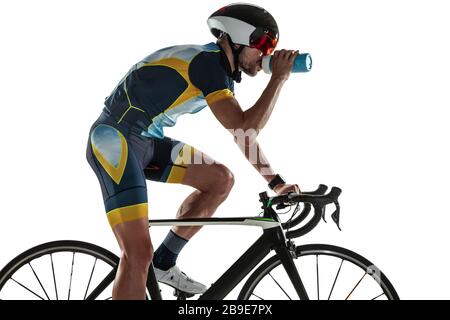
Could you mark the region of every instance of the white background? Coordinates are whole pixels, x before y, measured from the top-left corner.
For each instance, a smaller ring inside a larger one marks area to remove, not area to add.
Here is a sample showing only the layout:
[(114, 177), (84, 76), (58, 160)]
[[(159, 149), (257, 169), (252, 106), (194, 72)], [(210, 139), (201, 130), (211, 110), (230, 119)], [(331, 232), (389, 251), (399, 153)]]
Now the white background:
[[(386, 273), (403, 299), (447, 299), (450, 282), (448, 239), (450, 216), (447, 203), (450, 155), (447, 139), (450, 135), (448, 123), (450, 69), (449, 6), (445, 1), (257, 1), (278, 20), (281, 35), (279, 46), (311, 53), (314, 63), (311, 73), (292, 75), (286, 84), (271, 118), (259, 139), (261, 146), (275, 170), (305, 190), (315, 189), (319, 183), (341, 187), (342, 233), (332, 223), (322, 224), (300, 242), (321, 242), (341, 245), (364, 255)], [(104, 99), (133, 64), (157, 49), (174, 44), (202, 44), (214, 41), (206, 25), (207, 16), (226, 3), (222, 1), (17, 1), (1, 2), (0, 8), (1, 172), (0, 195), (0, 268), (22, 251), (40, 243), (60, 239), (76, 239), (95, 243), (118, 253), (118, 248), (105, 216), (99, 185), (84, 156), (88, 130), (101, 111)], [(167, 129), (166, 134), (196, 147), (228, 166), (235, 175), (236, 183), (227, 201), (218, 209), (216, 216), (252, 216), (259, 213), (258, 193), (267, 189), (265, 182), (249, 164), (209, 110), (205, 108), (200, 114), (183, 116), (175, 128)], [(259, 229), (239, 227), (207, 227), (192, 240), (179, 257), (179, 264), (188, 274), (207, 284), (212, 282), (261, 234)], [(193, 190), (189, 187), (148, 182), (150, 215), (153, 219), (173, 217), (180, 203)], [(252, 107), (270, 77), (262, 74), (236, 85), (236, 95), (244, 109)], [(169, 229), (151, 229), (156, 247)]]

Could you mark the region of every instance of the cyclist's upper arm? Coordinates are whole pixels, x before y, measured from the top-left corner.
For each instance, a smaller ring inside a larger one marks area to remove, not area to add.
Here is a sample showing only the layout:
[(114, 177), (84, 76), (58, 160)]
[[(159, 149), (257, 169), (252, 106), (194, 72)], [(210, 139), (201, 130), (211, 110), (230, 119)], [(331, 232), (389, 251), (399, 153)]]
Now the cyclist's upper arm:
[(210, 108), (214, 115), (225, 128), (230, 129), (244, 129), (243, 126), (244, 113), (237, 100), (233, 97), (226, 97), (228, 98), (221, 99), (209, 104)]

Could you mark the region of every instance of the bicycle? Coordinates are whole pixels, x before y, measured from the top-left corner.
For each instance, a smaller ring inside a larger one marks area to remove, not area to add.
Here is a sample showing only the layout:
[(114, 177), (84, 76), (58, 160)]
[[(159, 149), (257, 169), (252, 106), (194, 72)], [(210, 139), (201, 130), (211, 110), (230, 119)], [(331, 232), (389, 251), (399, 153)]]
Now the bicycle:
[[(398, 300), (399, 296), (387, 277), (367, 259), (345, 248), (323, 244), (312, 244), (296, 246), (292, 239), (300, 237), (314, 229), (325, 216), (326, 205), (334, 204), (336, 209), (331, 216), (340, 231), (339, 221), (340, 209), (338, 200), (341, 190), (334, 186), (327, 195), (328, 186), (322, 185), (314, 192), (292, 193), (271, 197), (265, 191), (259, 194), (264, 215), (255, 217), (221, 218), (205, 218), (149, 220), (151, 226), (164, 226), (235, 225), (257, 226), (263, 228), (263, 234), (233, 265), (197, 299), (202, 300), (222, 300), (253, 270), (243, 286), (238, 296), (238, 300), (263, 299), (297, 299), (306, 300), (311, 298), (320, 299), (377, 299)], [(8, 263), (0, 272), (0, 299), (15, 299), (32, 298), (44, 300), (66, 298), (66, 291), (68, 300), (74, 297), (90, 300), (95, 299), (111, 299), (111, 289), (120, 259), (110, 251), (90, 243), (66, 240), (46, 243), (27, 250)], [(147, 281), (147, 299), (158, 300), (163, 298), (151, 264)], [(281, 223), (278, 210), (296, 206), (289, 220)], [(174, 294), (180, 301), (194, 296), (175, 288)], [(61, 274), (71, 275), (69, 281), (65, 278), (60, 284)], [(274, 255), (260, 264), (271, 251), (276, 251)], [(314, 287), (305, 285), (305, 281), (312, 281)], [(330, 275), (324, 282), (324, 273)], [(300, 228), (291, 229), (304, 222)], [(319, 261), (325, 262), (319, 269)], [(343, 284), (344, 280), (352, 285)], [(300, 203), (303, 208), (300, 212)]]

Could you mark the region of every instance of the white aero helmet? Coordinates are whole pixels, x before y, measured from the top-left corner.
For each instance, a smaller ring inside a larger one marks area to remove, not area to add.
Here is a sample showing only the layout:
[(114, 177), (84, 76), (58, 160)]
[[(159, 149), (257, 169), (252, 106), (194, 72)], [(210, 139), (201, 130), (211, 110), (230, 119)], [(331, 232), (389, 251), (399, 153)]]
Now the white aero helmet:
[[(239, 65), (239, 56), (245, 46), (255, 48), (260, 50), (264, 56), (271, 54), (276, 47), (279, 37), (279, 33), (277, 23), (271, 14), (263, 8), (250, 4), (240, 3), (236, 3), (221, 8), (215, 12), (208, 18), (207, 23), (212, 34), (217, 38), (225, 34), (227, 38), (234, 56), (234, 66)], [(241, 73), (237, 67), (233, 73), (232, 78), (237, 82), (241, 82)], [(242, 45), (239, 49), (234, 48), (234, 44)]]
[(217, 38), (224, 33), (228, 34), (233, 43), (259, 49), (264, 55), (268, 55), (272, 53), (276, 46), (279, 38), (279, 32), (277, 24), (275, 20), (271, 14), (263, 8), (251, 4), (235, 3), (221, 8), (212, 14), (207, 21), (209, 27), (213, 35)]

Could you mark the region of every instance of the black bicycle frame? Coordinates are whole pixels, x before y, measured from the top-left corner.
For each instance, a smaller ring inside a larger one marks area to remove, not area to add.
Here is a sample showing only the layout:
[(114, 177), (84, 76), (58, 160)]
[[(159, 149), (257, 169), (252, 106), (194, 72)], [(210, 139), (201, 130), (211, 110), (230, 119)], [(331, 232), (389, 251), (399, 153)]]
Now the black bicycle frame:
[[(308, 296), (294, 263), (291, 253), (286, 244), (286, 240), (282, 228), (275, 228), (265, 229), (262, 236), (207, 290), (204, 294), (199, 297), (199, 300), (220, 300), (226, 297), (273, 249), (280, 259), (300, 299), (308, 299)], [(153, 266), (150, 267), (148, 284), (151, 289), (150, 295), (153, 300), (157, 300), (161, 299), (158, 283), (154, 274)]]
[[(263, 217), (281, 223), (278, 227), (264, 229), (263, 234), (205, 293), (199, 297), (199, 300), (220, 300), (224, 298), (274, 249), (282, 264), (300, 299), (308, 300), (308, 296), (294, 262), (294, 256), (290, 243), (285, 240), (301, 236), (312, 230), (324, 216), (326, 205), (332, 203), (336, 204), (336, 210), (332, 215), (333, 220), (339, 228), (339, 207), (338, 198), (342, 190), (334, 186), (329, 193), (324, 194), (328, 187), (321, 184), (316, 191), (299, 194), (290, 193), (270, 198), (265, 191), (259, 194), (260, 200), (263, 204), (264, 213)], [(312, 205), (314, 209), (313, 218), (300, 229), (284, 232), (282, 227), (286, 228), (280, 221), (278, 215), (273, 209), (273, 205), (284, 207), (301, 202), (305, 203), (305, 207), (298, 217), (289, 222), (287, 228), (294, 226), (302, 222), (308, 215)], [(147, 281), (150, 296), (153, 301), (162, 299), (152, 263), (150, 266)], [(112, 282), (117, 270), (113, 269), (94, 291), (89, 295), (88, 299), (94, 299)], [(242, 222), (248, 218), (207, 218), (205, 219), (195, 219), (195, 222)], [(157, 220), (163, 223), (170, 223), (175, 221), (169, 220)]]

